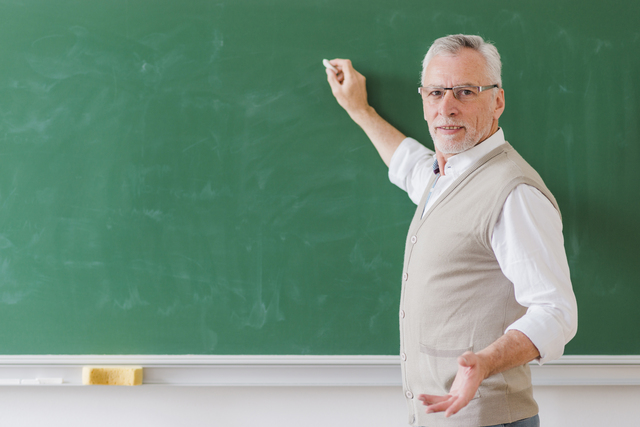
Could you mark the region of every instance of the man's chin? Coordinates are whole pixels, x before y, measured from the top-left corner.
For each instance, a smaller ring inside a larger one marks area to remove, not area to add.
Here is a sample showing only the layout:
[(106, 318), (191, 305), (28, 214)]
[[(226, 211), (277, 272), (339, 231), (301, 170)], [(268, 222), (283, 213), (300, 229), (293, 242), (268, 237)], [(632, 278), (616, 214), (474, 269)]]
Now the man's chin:
[(475, 144), (468, 143), (467, 141), (456, 141), (448, 140), (443, 141), (439, 137), (438, 139), (434, 139), (434, 143), (439, 152), (443, 154), (458, 154), (472, 148)]

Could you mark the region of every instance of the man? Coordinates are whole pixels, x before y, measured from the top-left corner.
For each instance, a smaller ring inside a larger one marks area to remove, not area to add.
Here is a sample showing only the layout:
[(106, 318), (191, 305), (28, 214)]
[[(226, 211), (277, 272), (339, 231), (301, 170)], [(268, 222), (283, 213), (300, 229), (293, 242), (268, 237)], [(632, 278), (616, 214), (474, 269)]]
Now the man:
[(364, 77), (346, 60), (336, 59), (329, 62), (339, 71), (327, 70), (328, 81), (338, 102), (364, 130), (389, 168), (390, 180), (406, 191), (418, 207), (410, 227), (405, 250), (400, 314), (401, 359), (404, 391), (409, 409), (409, 424), (421, 426), (539, 426), (538, 408), (533, 398), (528, 361), (543, 363), (559, 357), (577, 329), (577, 309), (563, 243), (561, 218), (556, 202), (540, 177), (505, 140), (498, 121), (505, 107), (500, 58), (496, 48), (477, 36), (455, 35), (435, 40), (424, 59), (421, 89), (424, 113), (435, 147), (435, 154), (389, 124), (368, 104)]

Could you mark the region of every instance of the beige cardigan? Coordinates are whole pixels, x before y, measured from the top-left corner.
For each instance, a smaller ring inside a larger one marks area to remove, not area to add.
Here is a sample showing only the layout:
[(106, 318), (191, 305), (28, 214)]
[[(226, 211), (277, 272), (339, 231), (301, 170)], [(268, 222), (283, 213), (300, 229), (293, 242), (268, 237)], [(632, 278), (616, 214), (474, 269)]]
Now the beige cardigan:
[(513, 284), (502, 274), (491, 247), (491, 234), (507, 197), (517, 185), (524, 183), (536, 187), (558, 208), (556, 201), (540, 177), (508, 143), (485, 155), (446, 190), (422, 218), (426, 197), (435, 177), (431, 180), (410, 226), (405, 252), (400, 313), (401, 354), (404, 392), (408, 403), (410, 424), (420, 426), (485, 426), (512, 422), (536, 415), (539, 409), (533, 398), (529, 366), (523, 365), (488, 378), (481, 385), (475, 398), (457, 414), (446, 420), (442, 414), (426, 414), (424, 406), (417, 398), (422, 393), (443, 395), (448, 393), (457, 371), (457, 357), (468, 350), (477, 352), (488, 346), (503, 334), (506, 328), (527, 311), (515, 301)]

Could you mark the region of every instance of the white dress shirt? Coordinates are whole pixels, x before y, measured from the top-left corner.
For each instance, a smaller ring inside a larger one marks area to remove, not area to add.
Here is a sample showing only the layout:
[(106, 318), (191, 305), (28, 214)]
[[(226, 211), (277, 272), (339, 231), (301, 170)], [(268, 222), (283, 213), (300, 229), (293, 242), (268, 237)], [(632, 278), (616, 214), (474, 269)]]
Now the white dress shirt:
[[(491, 240), (491, 244), (503, 274), (513, 283), (517, 302), (528, 309), (526, 314), (506, 329), (521, 331), (532, 341), (540, 353), (539, 364), (561, 357), (565, 344), (576, 335), (577, 327), (577, 306), (570, 279), (569, 269), (564, 247), (561, 218), (552, 203), (537, 188), (521, 183), (508, 196), (495, 226)], [(406, 191), (413, 202), (418, 204), (433, 173), (432, 167), (436, 154), (411, 138), (406, 138), (396, 150), (390, 162), (389, 175), (391, 182)], [(453, 156), (447, 161), (444, 172), (437, 181), (425, 210), (425, 213), (446, 189), (462, 174), (478, 160), (486, 154), (505, 143), (503, 131), (499, 129), (494, 135), (471, 149)]]

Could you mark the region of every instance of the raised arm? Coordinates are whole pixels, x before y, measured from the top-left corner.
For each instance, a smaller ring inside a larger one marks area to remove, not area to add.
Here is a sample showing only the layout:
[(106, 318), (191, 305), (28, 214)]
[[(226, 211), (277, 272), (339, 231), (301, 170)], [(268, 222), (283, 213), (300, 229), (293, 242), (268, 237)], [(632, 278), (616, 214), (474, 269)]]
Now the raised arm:
[(378, 115), (374, 108), (368, 104), (365, 77), (354, 69), (349, 59), (335, 59), (328, 62), (338, 69), (337, 75), (333, 70), (327, 68), (327, 77), (333, 93), (339, 103), (356, 123), (363, 129), (379, 153), (385, 164), (389, 166), (393, 154), (405, 137), (402, 133)]

